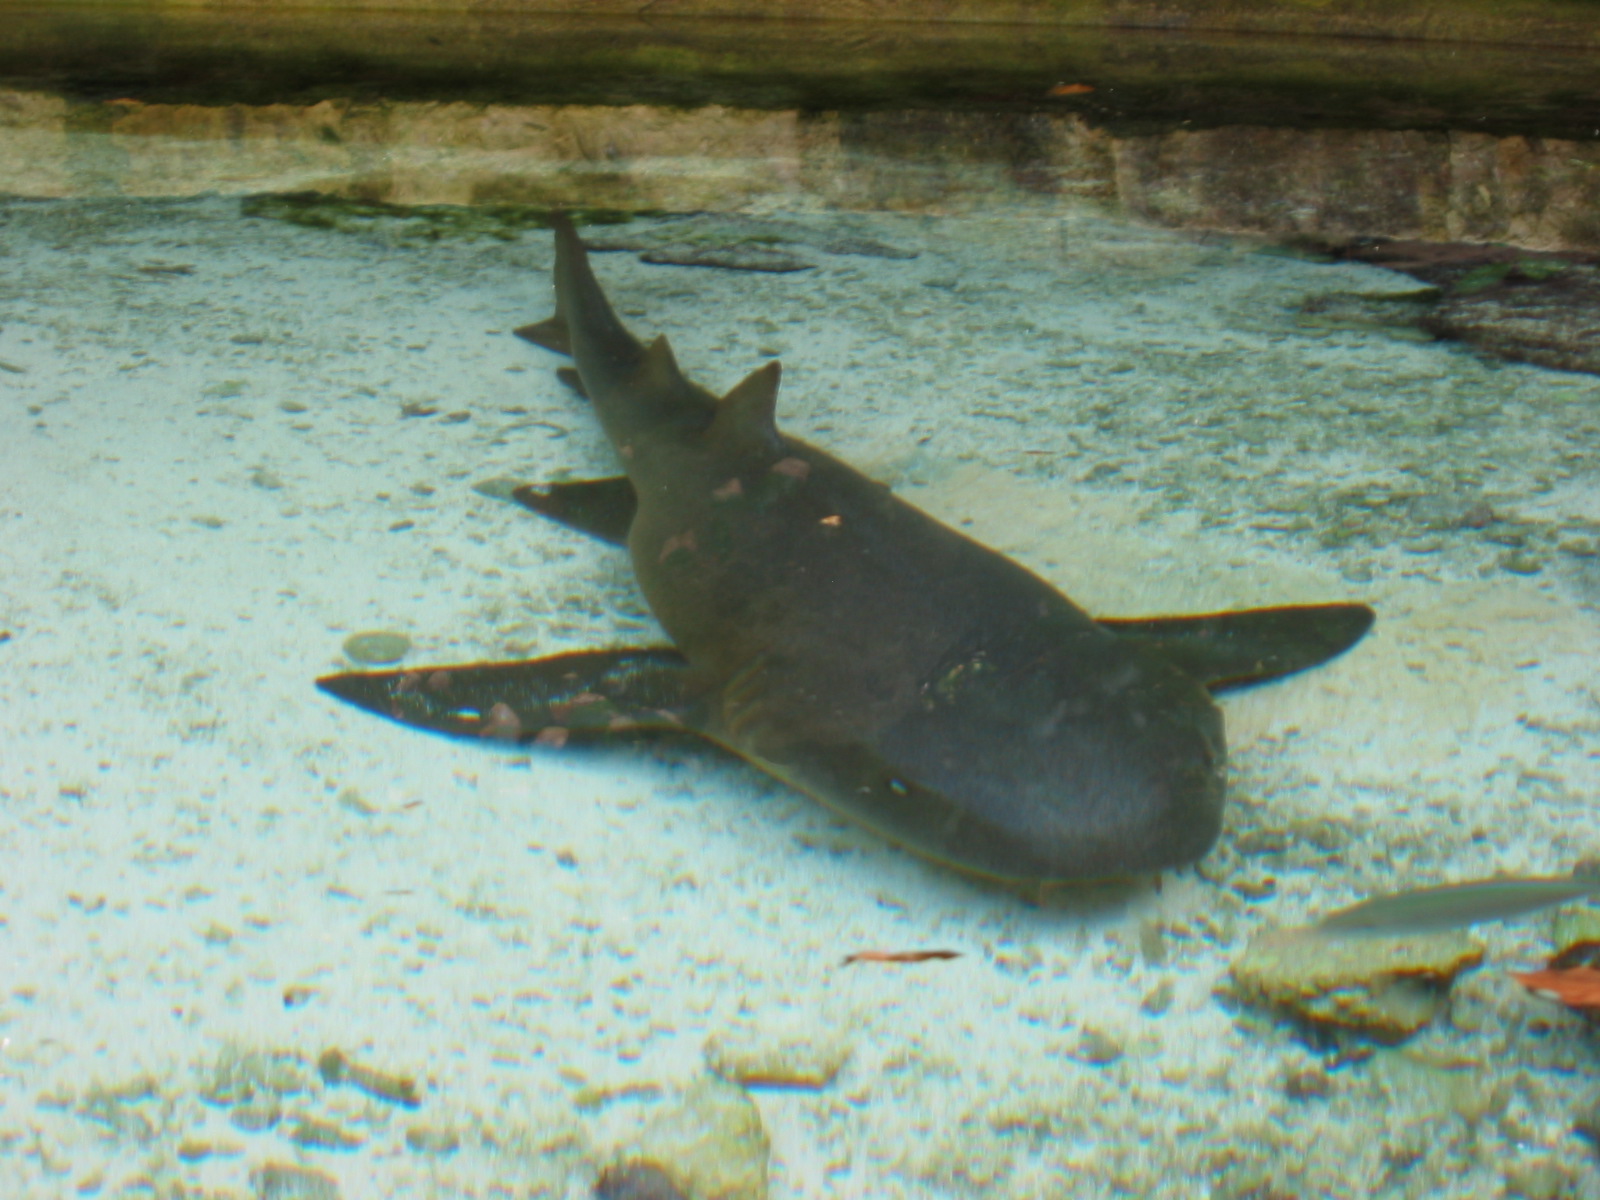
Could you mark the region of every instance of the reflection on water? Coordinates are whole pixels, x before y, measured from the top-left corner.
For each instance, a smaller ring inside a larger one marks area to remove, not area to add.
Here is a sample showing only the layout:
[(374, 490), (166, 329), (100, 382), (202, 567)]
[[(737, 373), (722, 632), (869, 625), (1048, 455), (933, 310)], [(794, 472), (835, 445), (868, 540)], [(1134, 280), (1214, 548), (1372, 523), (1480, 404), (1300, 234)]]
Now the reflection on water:
[[(1266, 191), (1322, 198), (1315, 231), (1474, 238), (1482, 211), (1539, 246), (1578, 246), (1593, 146), (1477, 134), (1250, 134), (1301, 165), (1375, 138), (1430, 147), (1458, 193), (1398, 172), (1237, 172), (1226, 218), (1187, 165), (1141, 191), (1140, 167), (1226, 134), (1113, 135), (1076, 116), (1043, 117), (1058, 174), (1020, 176), (955, 115), (912, 157), (841, 134), (910, 118), (547, 109), (546, 155), (464, 140), (512, 111), (439, 107), (354, 166), (354, 110), (293, 108), (242, 115), (140, 102), (117, 116), (190, 130), (9, 131), (47, 193), (178, 190), (175, 161), (202, 171), (386, 200), (497, 198), (671, 210), (590, 229), (608, 291), (640, 335), (669, 334), (685, 373), (719, 393), (772, 356), (785, 363), (779, 421), (1055, 583), (1093, 613), (1127, 615), (1356, 598), (1380, 614), (1367, 641), (1320, 671), (1226, 699), (1231, 794), (1223, 841), (1195, 870), (1030, 901), (920, 863), (735, 762), (675, 743), (522, 754), (433, 741), (335, 707), (312, 689), (356, 632), (404, 633), (414, 662), (466, 661), (649, 642), (658, 636), (622, 555), (501, 503), (505, 482), (612, 474), (611, 450), (545, 355), (509, 333), (549, 312), (550, 238), (524, 208), (477, 212), (232, 198), (11, 200), (0, 208), (0, 428), (6, 748), (0, 766), (5, 983), (0, 1005), (5, 1193), (564, 1196), (623, 1195), (896, 1197), (1215, 1194), (1598, 1194), (1585, 1026), (1508, 979), (1551, 954), (1547, 918), (1404, 949), (1403, 966), (1288, 964), (1267, 934), (1377, 892), (1496, 873), (1556, 874), (1597, 853), (1591, 808), (1600, 783), (1600, 505), (1595, 378), (1494, 359), (1419, 331), (1416, 278), (1224, 233), (1158, 229), (1116, 208), (1238, 230)], [(1562, 191), (1474, 210), (1464, 161), (1508, 163), (1516, 145), (1572, 160)], [(277, 141), (193, 134), (204, 121), (279, 121)], [(1424, 215), (1421, 227), (1385, 227), (1342, 186)], [(1461, 970), (1444, 1006), (1395, 975)], [(714, 139), (739, 125), (766, 153)]]

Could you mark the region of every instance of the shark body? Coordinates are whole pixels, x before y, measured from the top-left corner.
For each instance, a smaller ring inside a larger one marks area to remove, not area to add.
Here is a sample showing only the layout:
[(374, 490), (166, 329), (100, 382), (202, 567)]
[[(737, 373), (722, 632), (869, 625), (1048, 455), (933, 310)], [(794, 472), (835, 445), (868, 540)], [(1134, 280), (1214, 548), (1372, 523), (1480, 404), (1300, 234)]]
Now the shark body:
[(1217, 840), (1224, 805), (1225, 733), (1213, 691), (1296, 672), (1341, 653), (1364, 635), (1374, 616), (1364, 605), (1334, 604), (1120, 621), (1094, 619), (1040, 577), (918, 510), (838, 459), (779, 430), (775, 414), (781, 367), (769, 362), (720, 399), (686, 379), (663, 337), (645, 346), (616, 318), (569, 220), (554, 216), (556, 316), (517, 333), (574, 360), (574, 386), (588, 397), (626, 472), (622, 477), (518, 491), (521, 503), (575, 528), (627, 546), (640, 587), (672, 646), (561, 655), (535, 660), (331, 676), (317, 681), (326, 692), (406, 724), (454, 735), (549, 743), (646, 727), (692, 730), (910, 851), (967, 873), (1029, 886), (1129, 877), (1197, 861)]

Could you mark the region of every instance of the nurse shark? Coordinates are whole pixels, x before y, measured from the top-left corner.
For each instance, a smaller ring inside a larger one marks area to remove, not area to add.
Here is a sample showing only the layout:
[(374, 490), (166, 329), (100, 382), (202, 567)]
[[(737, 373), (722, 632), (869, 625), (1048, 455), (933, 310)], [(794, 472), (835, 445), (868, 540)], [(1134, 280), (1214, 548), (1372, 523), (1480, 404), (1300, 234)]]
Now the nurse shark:
[(561, 375), (589, 400), (621, 462), (624, 476), (517, 490), (518, 502), (580, 531), (627, 546), (640, 589), (672, 645), (569, 653), (529, 660), (338, 674), (316, 680), (326, 693), (408, 726), (463, 737), (550, 745), (656, 728), (694, 732), (909, 851), (962, 872), (1028, 888), (1126, 878), (1195, 862), (1219, 837), (1225, 792), (1226, 739), (1214, 692), (1285, 676), (1342, 654), (1369, 630), (1374, 613), (1362, 604), (1295, 606), (1137, 619), (1095, 619), (1031, 571), (930, 517), (840, 460), (779, 430), (775, 415), (781, 365), (765, 364), (720, 398), (687, 379), (663, 336), (641, 344), (612, 311), (571, 220), (554, 214), (556, 315), (517, 334), (574, 361)]

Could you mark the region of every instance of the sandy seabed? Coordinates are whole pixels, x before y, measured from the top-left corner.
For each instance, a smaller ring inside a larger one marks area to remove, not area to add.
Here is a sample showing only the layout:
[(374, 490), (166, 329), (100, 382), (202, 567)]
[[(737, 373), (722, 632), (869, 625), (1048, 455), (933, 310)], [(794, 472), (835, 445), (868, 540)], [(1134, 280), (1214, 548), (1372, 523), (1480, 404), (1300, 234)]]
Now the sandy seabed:
[[(415, 663), (518, 657), (658, 640), (622, 555), (473, 490), (475, 482), (612, 474), (611, 451), (543, 354), (508, 332), (549, 312), (549, 236), (419, 242), (382, 225), (346, 233), (242, 216), (238, 201), (0, 203), (0, 1063), (0, 1192), (8, 1197), (311, 1196), (321, 1184), (263, 1182), (267, 1164), (300, 1164), (358, 1198), (587, 1196), (598, 1171), (707, 1069), (707, 1046), (740, 1041), (839, 1069), (824, 1086), (750, 1089), (771, 1142), (771, 1197), (1600, 1196), (1595, 1146), (1596, 1035), (1505, 977), (1549, 952), (1540, 920), (1482, 931), (1489, 963), (1460, 981), (1442, 1020), (1406, 1046), (1353, 1057), (1234, 1007), (1219, 991), (1249, 936), (1387, 889), (1509, 872), (1556, 873), (1599, 851), (1600, 382), (1483, 360), (1375, 323), (1311, 324), (1299, 306), (1312, 295), (1404, 293), (1403, 277), (1117, 224), (1085, 211), (955, 219), (787, 215), (816, 268), (783, 276), (653, 265), (621, 252), (595, 258), (615, 303), (640, 334), (669, 333), (686, 373), (719, 391), (774, 353), (785, 361), (781, 420), (1110, 616), (1350, 599), (1378, 609), (1374, 634), (1331, 666), (1227, 699), (1233, 804), (1223, 842), (1202, 865), (1141, 886), (1022, 899), (919, 863), (736, 762), (683, 745), (519, 754), (429, 738), (340, 706), (311, 687), (362, 629), (408, 633)], [(417, 1082), (416, 1108), (322, 1081), (315, 1062), (326, 1049)], [(840, 966), (855, 950), (932, 947), (962, 956), (912, 967)], [(841, 228), (917, 254), (885, 259), (818, 249)]]

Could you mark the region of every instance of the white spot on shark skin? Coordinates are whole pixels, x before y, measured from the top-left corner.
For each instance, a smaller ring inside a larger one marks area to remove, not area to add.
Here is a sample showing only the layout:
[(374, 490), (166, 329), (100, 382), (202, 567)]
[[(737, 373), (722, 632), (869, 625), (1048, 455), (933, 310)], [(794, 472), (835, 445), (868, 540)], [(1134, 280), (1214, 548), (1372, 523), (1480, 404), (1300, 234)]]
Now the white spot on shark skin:
[(720, 501), (736, 498), (744, 492), (739, 478), (735, 477), (730, 479), (724, 484), (712, 491), (713, 499)]
[(804, 480), (809, 475), (811, 468), (809, 463), (802, 459), (791, 456), (779, 460), (771, 466), (770, 471), (799, 480)]
[(672, 535), (664, 541), (657, 562), (664, 562), (671, 554), (680, 549), (694, 551), (697, 547), (694, 531), (691, 529), (679, 534)]

